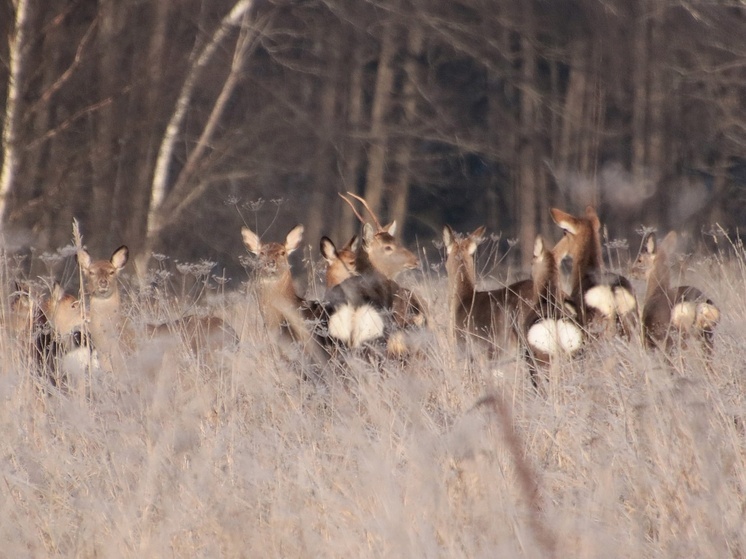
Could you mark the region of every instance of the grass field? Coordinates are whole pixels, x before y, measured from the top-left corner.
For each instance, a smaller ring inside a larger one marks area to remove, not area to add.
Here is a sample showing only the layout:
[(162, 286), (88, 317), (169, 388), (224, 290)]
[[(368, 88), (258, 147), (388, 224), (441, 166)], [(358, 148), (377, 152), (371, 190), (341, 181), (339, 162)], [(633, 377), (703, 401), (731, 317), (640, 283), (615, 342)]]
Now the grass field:
[[(382, 557), (386, 558), (573, 557), (746, 557), (746, 377), (746, 273), (743, 259), (711, 259), (692, 262), (686, 280), (707, 292), (722, 309), (711, 370), (691, 351), (668, 362), (660, 354), (643, 350), (638, 342), (606, 341), (592, 345), (579, 360), (554, 364), (542, 396), (532, 391), (525, 364), (511, 355), (496, 363), (466, 359), (449, 338), (444, 277), (436, 274), (407, 282), (429, 303), (432, 331), (421, 339), (421, 353), (404, 364), (389, 361), (377, 367), (352, 357), (345, 372), (327, 373), (324, 384), (301, 380), (303, 366), (276, 346), (261, 324), (251, 294), (231, 293), (215, 302), (240, 335), (239, 348), (208, 357), (176, 352), (160, 361), (146, 350), (130, 358), (125, 371), (86, 373), (70, 393), (52, 392), (35, 373), (23, 347), (4, 329), (1, 339), (0, 406), (0, 557), (166, 557)], [(156, 311), (134, 304), (133, 318)]]

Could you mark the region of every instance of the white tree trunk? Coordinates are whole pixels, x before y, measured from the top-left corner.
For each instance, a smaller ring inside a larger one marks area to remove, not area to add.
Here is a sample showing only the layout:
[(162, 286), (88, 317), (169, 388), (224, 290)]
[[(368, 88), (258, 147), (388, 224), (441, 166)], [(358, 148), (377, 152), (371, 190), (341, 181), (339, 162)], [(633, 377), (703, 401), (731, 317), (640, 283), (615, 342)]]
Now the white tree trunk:
[(0, 231), (4, 228), (8, 203), (8, 198), (14, 187), (19, 164), (18, 135), (19, 120), (21, 115), (20, 108), (20, 102), (22, 97), (23, 75), (26, 64), (26, 29), (30, 9), (28, 0), (17, 0), (15, 4), (15, 15), (14, 34), (9, 46), (9, 53), (10, 61), (8, 87), (2, 134), (2, 149), (3, 153), (2, 170), (0, 174)]
[(253, 0), (238, 0), (230, 11), (223, 19), (209, 42), (205, 45), (188, 74), (182, 87), (173, 112), (163, 137), (157, 157), (151, 191), (151, 195), (147, 221), (146, 240), (151, 241), (153, 236), (163, 227), (160, 221), (160, 211), (168, 193), (169, 172), (176, 140), (181, 129), (196, 85), (201, 72), (207, 66), (216, 50), (231, 30), (240, 23), (243, 17), (253, 5)]

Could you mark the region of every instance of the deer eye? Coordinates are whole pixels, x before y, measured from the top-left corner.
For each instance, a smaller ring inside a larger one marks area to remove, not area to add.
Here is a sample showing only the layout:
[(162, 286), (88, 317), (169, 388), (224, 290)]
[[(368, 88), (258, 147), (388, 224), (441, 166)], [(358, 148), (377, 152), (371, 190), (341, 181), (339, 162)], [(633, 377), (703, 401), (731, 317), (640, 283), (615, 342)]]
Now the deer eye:
[(393, 247), (390, 245), (386, 245), (384, 249), (385, 251), (385, 252), (389, 253), (393, 252)]

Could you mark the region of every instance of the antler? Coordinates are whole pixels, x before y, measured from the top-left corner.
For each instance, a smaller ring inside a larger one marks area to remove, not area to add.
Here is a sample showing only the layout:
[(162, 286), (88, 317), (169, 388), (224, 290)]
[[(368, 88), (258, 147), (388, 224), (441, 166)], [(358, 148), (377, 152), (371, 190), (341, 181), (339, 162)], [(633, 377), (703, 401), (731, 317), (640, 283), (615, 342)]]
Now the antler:
[[(379, 221), (374, 213), (369, 206), (365, 199), (353, 193), (347, 191), (347, 195), (352, 197), (361, 202), (370, 215), (376, 227), (378, 232), (380, 232), (384, 229), (381, 225)], [(361, 224), (365, 222), (364, 218), (358, 213), (353, 204), (344, 194), (340, 193), (339, 192), (339, 196), (349, 204), (356, 216), (360, 220)]]

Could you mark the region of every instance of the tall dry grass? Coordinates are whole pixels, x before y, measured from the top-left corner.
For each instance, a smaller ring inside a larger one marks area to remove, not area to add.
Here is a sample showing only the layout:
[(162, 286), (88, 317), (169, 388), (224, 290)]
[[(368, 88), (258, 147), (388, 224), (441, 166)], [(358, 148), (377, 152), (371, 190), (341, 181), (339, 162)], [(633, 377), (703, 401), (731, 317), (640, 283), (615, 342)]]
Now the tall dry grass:
[[(449, 336), (444, 278), (432, 274), (413, 285), (431, 307), (433, 331), (421, 340), (422, 353), (407, 363), (386, 362), (376, 367), (364, 359), (350, 358), (345, 369), (327, 374), (323, 382), (300, 380), (305, 366), (294, 360), (301, 352), (280, 351), (262, 325), (251, 292), (212, 296), (210, 305), (228, 318), (242, 339), (238, 348), (209, 358), (180, 350), (159, 356), (155, 347), (129, 358), (125, 371), (84, 373), (81, 384), (67, 393), (51, 390), (34, 371), (23, 346), (4, 329), (0, 338), (0, 540), (4, 557), (451, 557), (743, 557), (746, 553), (746, 402), (743, 366), (746, 349), (746, 277), (744, 260), (715, 258), (691, 263), (687, 280), (708, 292), (724, 310), (710, 371), (699, 356), (688, 352), (670, 362), (632, 342), (613, 340), (593, 345), (579, 360), (553, 365), (541, 396), (532, 391), (525, 365), (513, 355), (496, 364), (464, 357)], [(134, 322), (181, 315), (185, 309), (155, 292), (132, 294)]]

